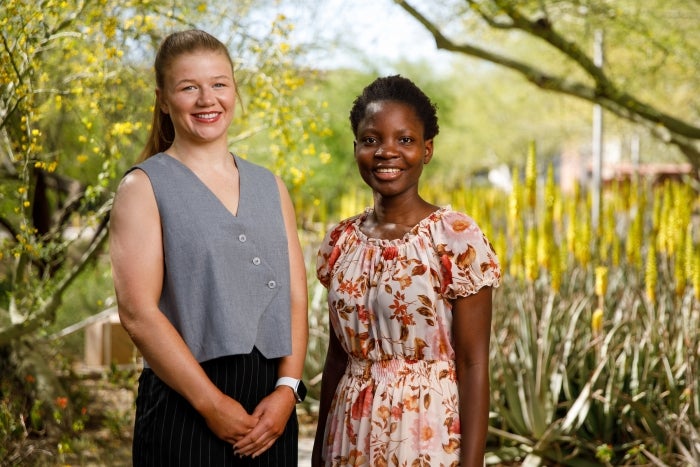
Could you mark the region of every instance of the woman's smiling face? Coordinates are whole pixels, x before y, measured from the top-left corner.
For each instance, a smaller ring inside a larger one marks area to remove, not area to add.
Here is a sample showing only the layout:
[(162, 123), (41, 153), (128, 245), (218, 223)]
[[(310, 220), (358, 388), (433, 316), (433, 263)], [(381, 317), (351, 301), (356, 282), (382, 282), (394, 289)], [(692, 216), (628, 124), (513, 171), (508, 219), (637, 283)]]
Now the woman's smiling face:
[(355, 158), (361, 175), (366, 184), (372, 188), (374, 192), (386, 198), (393, 197), (408, 193), (417, 193), (419, 180), (422, 173), (423, 165), (430, 161), (433, 151), (433, 140), (424, 140), (424, 126), (413, 107), (403, 102), (390, 100), (373, 101), (367, 106), (364, 118), (359, 122), (355, 142)]
[(176, 138), (198, 143), (209, 142), (226, 137), (227, 130), (232, 120), (236, 101), (236, 87), (230, 62), (227, 56), (221, 53), (210, 51), (205, 52), (199, 51), (194, 53), (182, 55), (173, 61), (165, 78), (164, 89), (157, 90), (159, 104), (162, 111), (170, 116), (174, 127)]

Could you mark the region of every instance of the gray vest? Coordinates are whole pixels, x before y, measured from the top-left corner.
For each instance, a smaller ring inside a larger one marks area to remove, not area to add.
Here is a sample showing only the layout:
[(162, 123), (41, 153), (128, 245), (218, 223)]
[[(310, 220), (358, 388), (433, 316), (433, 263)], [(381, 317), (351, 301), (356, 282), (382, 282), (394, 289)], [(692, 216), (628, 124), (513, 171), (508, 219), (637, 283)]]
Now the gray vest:
[(232, 215), (191, 170), (171, 156), (161, 153), (149, 158), (137, 166), (147, 174), (153, 188), (161, 220), (165, 266), (163, 287), (159, 305), (163, 312), (182, 336), (197, 360), (201, 362), (223, 356), (249, 353), (255, 345), (267, 359), (291, 355), (290, 287), (288, 245), (277, 183), (272, 173), (264, 168), (236, 157), (235, 161), (239, 171), (240, 195), (237, 216)]

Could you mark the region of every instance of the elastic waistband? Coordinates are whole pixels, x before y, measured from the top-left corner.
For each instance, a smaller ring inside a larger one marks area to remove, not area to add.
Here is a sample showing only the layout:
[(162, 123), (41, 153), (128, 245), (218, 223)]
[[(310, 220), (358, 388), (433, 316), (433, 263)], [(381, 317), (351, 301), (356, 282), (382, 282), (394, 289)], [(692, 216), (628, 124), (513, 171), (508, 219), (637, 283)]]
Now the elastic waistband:
[(353, 377), (365, 380), (372, 379), (379, 382), (396, 380), (408, 375), (423, 377), (439, 374), (441, 371), (455, 372), (455, 365), (453, 361), (435, 360), (416, 360), (397, 358), (382, 360), (371, 360), (351, 358), (346, 371)]

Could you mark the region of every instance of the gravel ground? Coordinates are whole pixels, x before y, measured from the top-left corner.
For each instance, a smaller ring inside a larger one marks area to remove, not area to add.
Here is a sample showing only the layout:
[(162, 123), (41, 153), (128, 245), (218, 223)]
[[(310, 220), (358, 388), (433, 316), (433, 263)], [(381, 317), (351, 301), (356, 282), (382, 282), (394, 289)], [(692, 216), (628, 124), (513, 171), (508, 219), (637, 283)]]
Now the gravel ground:
[(304, 437), (299, 439), (299, 467), (310, 467), (311, 465), (310, 461), (311, 457), (311, 453), (313, 445), (313, 439)]

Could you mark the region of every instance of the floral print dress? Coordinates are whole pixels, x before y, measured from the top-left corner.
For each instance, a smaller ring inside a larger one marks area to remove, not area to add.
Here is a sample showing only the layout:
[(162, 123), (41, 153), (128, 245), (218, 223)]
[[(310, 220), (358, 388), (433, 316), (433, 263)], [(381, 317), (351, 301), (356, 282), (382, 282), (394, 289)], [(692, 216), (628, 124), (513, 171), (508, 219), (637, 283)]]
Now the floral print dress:
[(451, 332), (451, 299), (476, 293), (483, 286), (499, 286), (500, 268), (492, 247), (476, 223), (468, 216), (445, 207), (432, 213), (399, 239), (391, 240), (369, 238), (360, 231), (360, 226), (372, 210), (343, 221), (328, 232), (319, 250), (317, 260), (317, 277), (327, 289), (331, 326), (349, 357), (348, 366), (338, 385), (327, 419), (323, 457), (331, 466), (390, 465), (450, 466), (459, 464), (460, 430), (454, 348)]

